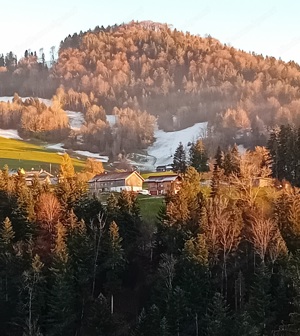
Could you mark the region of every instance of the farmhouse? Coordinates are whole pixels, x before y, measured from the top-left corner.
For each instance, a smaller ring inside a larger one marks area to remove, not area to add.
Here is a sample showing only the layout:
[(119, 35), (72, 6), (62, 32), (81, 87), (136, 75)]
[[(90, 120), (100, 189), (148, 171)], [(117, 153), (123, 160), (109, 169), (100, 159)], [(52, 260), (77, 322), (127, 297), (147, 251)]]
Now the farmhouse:
[(151, 195), (163, 195), (167, 193), (167, 192), (171, 192), (176, 194), (180, 189), (181, 188), (182, 178), (178, 175), (166, 175), (162, 176), (149, 176), (145, 181), (145, 183), (148, 183), (148, 188)]
[(144, 181), (143, 177), (137, 172), (133, 171), (134, 172), (107, 172), (94, 176), (92, 179), (88, 181), (90, 193), (97, 195), (102, 192), (120, 192), (123, 190), (138, 192), (138, 191), (142, 190), (142, 185)]
[(42, 170), (35, 170), (27, 171), (21, 170), (22, 175), (23, 174), (27, 185), (29, 186), (33, 185), (33, 181), (37, 178), (40, 183), (43, 184), (55, 184), (57, 183), (57, 179), (50, 173), (45, 170), (41, 169)]

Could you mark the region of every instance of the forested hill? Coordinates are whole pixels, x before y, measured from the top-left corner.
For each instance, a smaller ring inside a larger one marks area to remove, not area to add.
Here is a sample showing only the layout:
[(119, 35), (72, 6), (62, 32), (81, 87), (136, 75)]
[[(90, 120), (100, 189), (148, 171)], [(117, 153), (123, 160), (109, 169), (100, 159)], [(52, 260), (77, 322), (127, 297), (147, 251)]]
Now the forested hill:
[(233, 141), (240, 130), (248, 130), (248, 141), (255, 143), (261, 134), (267, 137), (268, 130), (276, 125), (287, 124), (300, 125), (300, 66), (293, 62), (287, 63), (274, 58), (248, 53), (223, 44), (211, 37), (201, 37), (171, 29), (168, 25), (145, 21), (107, 27), (97, 27), (93, 30), (68, 36), (61, 42), (57, 61), (48, 70), (43, 57), (39, 59), (35, 54), (26, 54), (18, 61), (12, 52), (0, 58), (0, 95), (13, 95), (15, 91), (21, 96), (36, 96), (50, 98), (61, 85), (65, 91), (63, 99), (65, 109), (78, 110), (85, 112), (88, 129), (98, 129), (97, 121), (104, 118), (97, 112), (99, 108), (107, 114), (112, 113), (122, 115), (128, 119), (134, 114), (149, 113), (157, 117), (159, 127), (167, 131), (178, 130), (192, 125), (197, 122), (208, 121), (214, 136), (222, 134), (221, 143)]
[[(69, 103), (75, 108), (80, 100), (79, 92), (87, 93), (90, 103), (101, 104), (109, 114), (115, 106), (120, 107), (128, 106), (140, 109), (159, 116), (159, 124), (163, 129), (183, 128), (200, 121), (207, 120), (217, 128), (252, 128), (261, 132), (265, 126), (271, 127), (276, 124), (291, 123), (299, 124), (300, 103), (299, 99), (300, 69), (299, 65), (293, 62), (286, 63), (271, 57), (247, 53), (225, 45), (210, 36), (204, 38), (171, 29), (166, 25), (149, 22), (133, 23), (117, 26), (106, 29), (98, 27), (93, 31), (67, 37), (61, 44), (58, 60), (53, 72), (68, 91)], [(82, 104), (88, 104), (87, 99), (85, 95)]]

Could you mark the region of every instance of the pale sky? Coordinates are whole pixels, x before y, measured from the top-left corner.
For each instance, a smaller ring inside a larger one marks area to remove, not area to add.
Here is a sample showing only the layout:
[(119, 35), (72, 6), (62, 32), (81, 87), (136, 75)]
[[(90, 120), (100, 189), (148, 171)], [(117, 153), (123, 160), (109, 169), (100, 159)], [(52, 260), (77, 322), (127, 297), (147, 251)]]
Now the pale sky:
[(49, 58), (50, 47), (55, 45), (58, 50), (60, 41), (70, 34), (91, 29), (98, 25), (106, 26), (136, 20), (150, 20), (162, 23), (168, 23), (178, 30), (186, 31), (203, 36), (209, 34), (223, 43), (229, 44), (236, 48), (278, 58), (281, 57), (284, 61), (294, 60), (300, 64), (300, 0), (294, 0), (152, 0), (148, 1), (124, 0), (53, 0), (49, 1), (35, 0), (15, 0), (11, 2), (7, 1), (1, 4), (1, 12), (0, 29), (1, 33), (0, 46), (0, 53), (14, 52), (19, 56), (23, 56), (26, 49), (38, 52), (40, 48), (44, 48), (45, 56)]

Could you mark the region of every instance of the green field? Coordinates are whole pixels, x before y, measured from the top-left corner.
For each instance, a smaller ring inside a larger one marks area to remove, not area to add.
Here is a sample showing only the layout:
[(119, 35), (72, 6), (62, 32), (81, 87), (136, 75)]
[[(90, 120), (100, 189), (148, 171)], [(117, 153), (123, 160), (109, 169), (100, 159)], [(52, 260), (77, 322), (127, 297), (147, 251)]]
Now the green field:
[(157, 219), (157, 216), (161, 207), (164, 203), (164, 197), (148, 196), (139, 195), (138, 198), (138, 202), (140, 206), (141, 214), (143, 220), (148, 222), (154, 225)]
[[(6, 163), (10, 169), (11, 168), (15, 169), (22, 168), (26, 170), (34, 169), (36, 170), (40, 169), (44, 169), (53, 173), (58, 171), (60, 165), (62, 161), (62, 156), (58, 154), (53, 150), (47, 149), (42, 146), (36, 145), (28, 142), (12, 139), (7, 139), (0, 136), (0, 165), (1, 169)], [(72, 157), (73, 164), (76, 170), (80, 170), (84, 165), (84, 161)]]

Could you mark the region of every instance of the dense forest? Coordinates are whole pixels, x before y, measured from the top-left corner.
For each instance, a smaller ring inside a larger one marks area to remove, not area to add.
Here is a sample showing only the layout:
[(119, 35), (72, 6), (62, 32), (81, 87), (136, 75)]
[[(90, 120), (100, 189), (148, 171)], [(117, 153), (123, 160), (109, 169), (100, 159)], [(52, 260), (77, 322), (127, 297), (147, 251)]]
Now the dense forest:
[[(261, 186), (256, 181), (270, 181), (272, 163), (269, 151), (261, 146), (240, 156), (235, 146), (225, 152), (218, 149), (214, 163), (211, 187), (201, 187), (199, 174), (194, 166), (186, 163), (183, 186), (177, 194), (168, 194), (154, 224), (141, 217), (139, 200), (135, 194), (125, 191), (109, 196), (105, 205), (88, 195), (84, 181), (91, 175), (104, 170), (89, 160), (83, 172), (76, 174), (67, 153), (63, 158), (58, 183), (55, 187), (40, 184), (38, 178), (29, 188), (21, 172), (10, 177), (7, 167), (2, 168), (0, 182), (0, 334), (6, 336), (76, 335), (185, 336), (227, 336), (298, 335), (300, 331), (300, 286), (299, 265), (300, 231), (299, 227), (300, 191), (289, 184)], [(194, 154), (191, 163), (196, 163)]]
[[(188, 151), (180, 143), (173, 156), (173, 168), (183, 179), (180, 192), (166, 194), (155, 222), (141, 216), (141, 198), (130, 192), (113, 193), (103, 202), (88, 193), (86, 182), (93, 176), (104, 171), (101, 163), (89, 159), (81, 172), (76, 173), (68, 155), (64, 154), (56, 186), (41, 184), (37, 178), (29, 187), (21, 171), (12, 176), (6, 165), (0, 172), (0, 335), (7, 336), (75, 335), (80, 336), (232, 336), (287, 336), (300, 334), (300, 188), (299, 152), (300, 136), (299, 101), (300, 65), (244, 52), (222, 44), (210, 36), (202, 37), (180, 32), (167, 26), (147, 21), (104, 27), (69, 36), (61, 42), (57, 61), (53, 58), (49, 67), (44, 58), (27, 50), (19, 61), (13, 52), (0, 56), (0, 96), (13, 96), (12, 102), (0, 102), (0, 128), (16, 128), (22, 137), (64, 142), (68, 148), (89, 150), (114, 157), (134, 151), (143, 151), (153, 142), (155, 125), (166, 131), (178, 130), (202, 121), (208, 121), (207, 139), (200, 139), (190, 144)], [(71, 129), (66, 110), (83, 111), (85, 123), (79, 130)], [(241, 143), (253, 148), (241, 155), (236, 144)], [(212, 158), (208, 149), (211, 143), (220, 145)], [(35, 97), (53, 99), (49, 107)], [(203, 184), (203, 172), (210, 176), (209, 186)], [(115, 116), (115, 123), (109, 123), (107, 115)]]
[[(48, 69), (43, 57), (38, 58), (35, 54), (26, 52), (23, 58), (18, 61), (12, 52), (0, 58), (0, 95), (12, 95), (16, 92), (21, 96), (29, 96), (51, 98), (59, 87), (64, 91), (61, 108), (83, 111), (87, 123), (79, 133), (83, 140), (80, 147), (104, 153), (113, 148), (112, 153), (106, 154), (114, 156), (123, 150), (127, 152), (146, 148), (153, 140), (153, 131), (156, 118), (159, 128), (169, 131), (178, 130), (192, 125), (197, 122), (208, 121), (210, 135), (226, 146), (235, 142), (242, 143), (248, 146), (265, 145), (268, 138), (269, 130), (277, 126), (288, 123), (299, 126), (299, 98), (300, 70), (299, 65), (293, 62), (286, 63), (271, 57), (248, 53), (223, 44), (211, 36), (203, 37), (181, 32), (161, 24), (145, 21), (107, 27), (97, 27), (93, 30), (70, 35), (61, 42), (57, 60), (53, 60), (52, 66)], [(111, 133), (107, 125), (103, 124), (105, 114), (120, 114), (126, 119), (144, 119), (124, 126), (125, 130), (119, 132), (125, 144), (113, 143), (112, 137), (101, 135)], [(145, 140), (136, 130), (137, 125), (144, 124), (145, 118), (149, 126)], [(69, 141), (69, 145), (75, 146), (76, 142)]]

